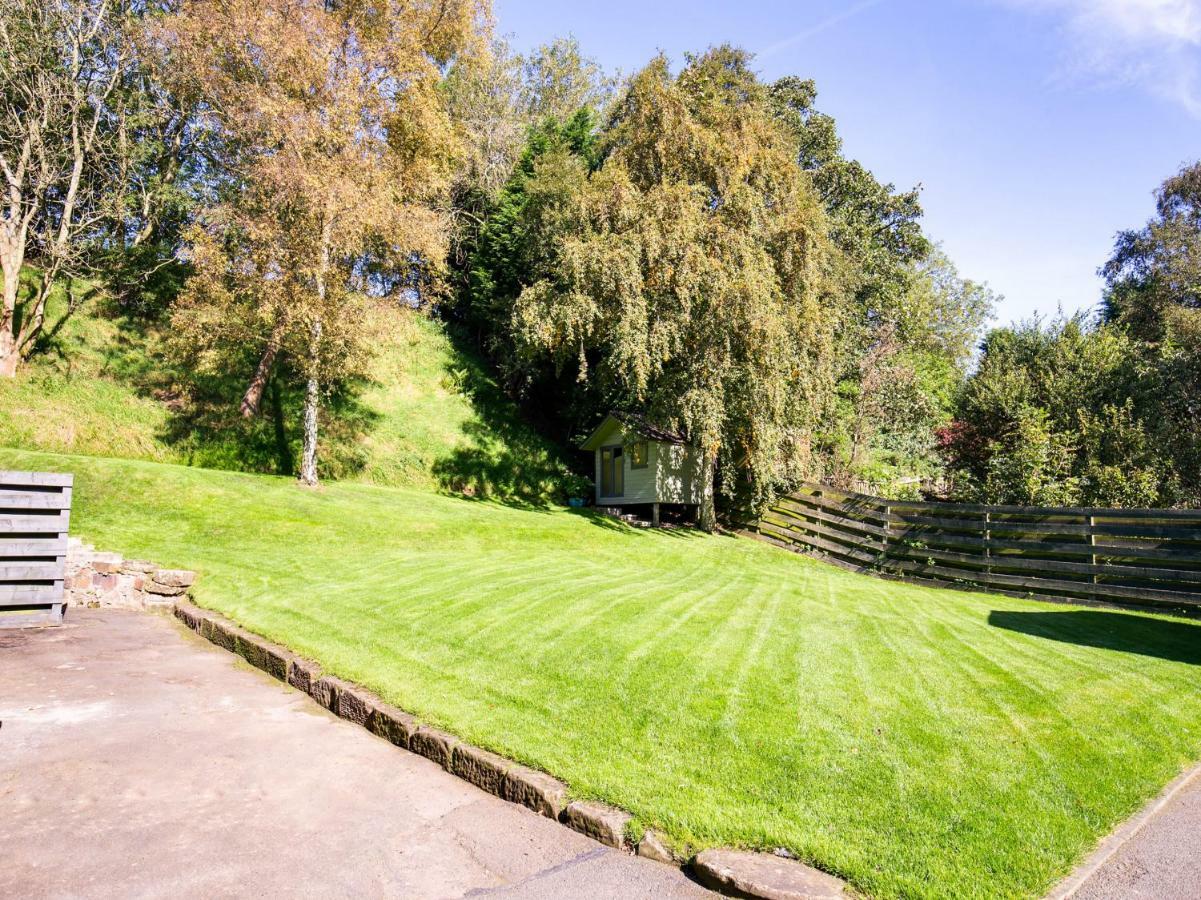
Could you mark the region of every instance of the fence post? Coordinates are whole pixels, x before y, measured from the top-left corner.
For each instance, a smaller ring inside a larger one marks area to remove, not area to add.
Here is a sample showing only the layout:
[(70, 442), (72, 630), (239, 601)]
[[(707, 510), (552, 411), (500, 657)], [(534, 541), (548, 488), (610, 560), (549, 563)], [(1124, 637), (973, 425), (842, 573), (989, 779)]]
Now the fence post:
[(890, 526), (891, 506), (885, 503), (884, 510), (884, 521), (883, 548), (883, 554), (884, 564), (887, 565), (889, 550), (889, 538)]
[[(1097, 545), (1096, 535), (1093, 530), (1096, 524), (1096, 520), (1095, 516), (1089, 515), (1087, 518), (1087, 524), (1089, 528), (1088, 541), (1090, 547), (1095, 548)], [(1094, 552), (1090, 557), (1090, 563), (1095, 569), (1098, 564), (1098, 557)], [(1091, 582), (1094, 587), (1099, 584), (1099, 578), (1095, 571), (1091, 577)], [(1096, 591), (1092, 590), (1089, 594), (1090, 598), (1095, 601), (1097, 597)]]
[(992, 584), (991, 579), (992, 572), (991, 559), (991, 514), (987, 509), (984, 513), (983, 525), (984, 523), (983, 536), (985, 544), (984, 550), (985, 564), (985, 591), (991, 591)]

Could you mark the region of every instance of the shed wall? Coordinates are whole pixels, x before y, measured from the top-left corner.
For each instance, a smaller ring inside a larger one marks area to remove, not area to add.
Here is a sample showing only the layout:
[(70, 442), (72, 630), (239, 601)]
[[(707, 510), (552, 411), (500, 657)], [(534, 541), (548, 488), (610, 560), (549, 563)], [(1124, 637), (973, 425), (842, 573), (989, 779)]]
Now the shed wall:
[(678, 444), (660, 444), (655, 458), (657, 502), (665, 503), (700, 504), (697, 471), (697, 455), (694, 448)]
[[(648, 441), (648, 465), (643, 468), (632, 468), (629, 451), (623, 452), (624, 490), (623, 495), (610, 497), (601, 494), (601, 449), (594, 450), (594, 473), (597, 505), (668, 503), (694, 504), (699, 502), (694, 485), (695, 454), (691, 448), (681, 445)], [(595, 438), (600, 447), (623, 445), (628, 439), (619, 423), (612, 423)]]

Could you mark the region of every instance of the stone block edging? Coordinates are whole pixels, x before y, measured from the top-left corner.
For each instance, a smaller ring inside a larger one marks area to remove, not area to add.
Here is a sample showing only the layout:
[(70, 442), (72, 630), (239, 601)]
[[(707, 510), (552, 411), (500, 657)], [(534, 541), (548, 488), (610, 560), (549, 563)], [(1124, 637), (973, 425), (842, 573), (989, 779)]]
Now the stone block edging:
[[(179, 600), (174, 605), (174, 615), (192, 631), (305, 694), (337, 716), (361, 726), (377, 736), (439, 764), (444, 770), (506, 801), (522, 805), (610, 847), (673, 866), (690, 868), (712, 888), (747, 897), (817, 899), (835, 895), (826, 892), (841, 881), (802, 864), (767, 854), (738, 851), (705, 851), (691, 860), (683, 860), (671, 852), (662, 836), (649, 828), (635, 847), (625, 835), (632, 816), (623, 810), (596, 801), (571, 799), (566, 784), (549, 775), (463, 742), (451, 734), (418, 722), (413, 716), (392, 706), (363, 687), (323, 673), (318, 665), (239, 626), (216, 613)], [(723, 854), (720, 878), (708, 862), (714, 854)], [(825, 891), (811, 894), (804, 889), (819, 884)], [(737, 870), (744, 865), (750, 874), (743, 878)], [(797, 893), (790, 889), (793, 883), (799, 886)], [(762, 878), (769, 869), (774, 877)]]
[(634, 852), (623, 831), (631, 818), (626, 812), (592, 801), (570, 801), (566, 785), (551, 776), (463, 742), (447, 732), (419, 723), (413, 716), (390, 705), (366, 689), (322, 672), (319, 665), (240, 627), (216, 613), (179, 601), (174, 608), (175, 615), (189, 628), (211, 642), (242, 657), (247, 663), (298, 689), (337, 716), (358, 725), (400, 747), (432, 760), (450, 773), (506, 801), (523, 805), (539, 814), (561, 822), (612, 847)]

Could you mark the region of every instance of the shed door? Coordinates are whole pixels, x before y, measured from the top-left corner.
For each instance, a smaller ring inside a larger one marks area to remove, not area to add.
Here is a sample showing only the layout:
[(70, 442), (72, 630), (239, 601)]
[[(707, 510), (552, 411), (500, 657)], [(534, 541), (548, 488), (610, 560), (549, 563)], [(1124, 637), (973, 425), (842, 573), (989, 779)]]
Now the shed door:
[(601, 497), (621, 497), (624, 493), (624, 471), (623, 448), (619, 446), (602, 448), (601, 453)]

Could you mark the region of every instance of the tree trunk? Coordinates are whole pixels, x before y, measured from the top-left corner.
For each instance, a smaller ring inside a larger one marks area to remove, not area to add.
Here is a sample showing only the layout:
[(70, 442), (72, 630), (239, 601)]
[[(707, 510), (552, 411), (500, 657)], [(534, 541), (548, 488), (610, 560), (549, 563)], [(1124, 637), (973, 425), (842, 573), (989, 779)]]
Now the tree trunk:
[(314, 486), (318, 485), (317, 458), (319, 391), (318, 369), (322, 328), (322, 321), (318, 318), (313, 321), (310, 337), (310, 363), (307, 381), (304, 411), (303, 443), (302, 460), (299, 476), (300, 481), (307, 486)]
[(277, 324), (274, 329), (240, 404), (240, 411), (243, 418), (250, 418), (257, 414), (260, 408), (264, 390), (270, 377), (274, 362), (278, 353), (280, 341), (282, 337), (282, 325)]
[(36, 341), (41, 334), (45, 319), (45, 313), (54, 274), (44, 271), (37, 293), (30, 304), (27, 300), (21, 328), (15, 339), (16, 353), (23, 358), (28, 358)]
[(318, 482), (317, 463), (317, 453), (321, 350), (327, 288), (326, 279), (330, 267), (333, 220), (327, 217), (322, 228), (320, 264), (316, 274), (317, 312), (312, 318), (310, 328), (309, 361), (304, 412), (304, 426), (301, 469), (299, 475), (300, 482), (308, 486), (316, 486)]
[(14, 378), (18, 367), (19, 355), (14, 331), (17, 294), (19, 289), (20, 275), (23, 259), (23, 245), (17, 246), (14, 239), (10, 242), (7, 234), (0, 236), (5, 245), (0, 250), (0, 267), (3, 273), (3, 306), (0, 312), (0, 377)]
[(12, 330), (11, 322), (6, 315), (3, 326), (0, 330), (0, 377), (9, 378), (15, 377), (19, 360), (19, 356)]
[(715, 455), (706, 453), (703, 464), (701, 502), (699, 512), (699, 525), (702, 530), (711, 533), (715, 531), (717, 527), (715, 507), (715, 489), (714, 485), (716, 468), (715, 461)]

